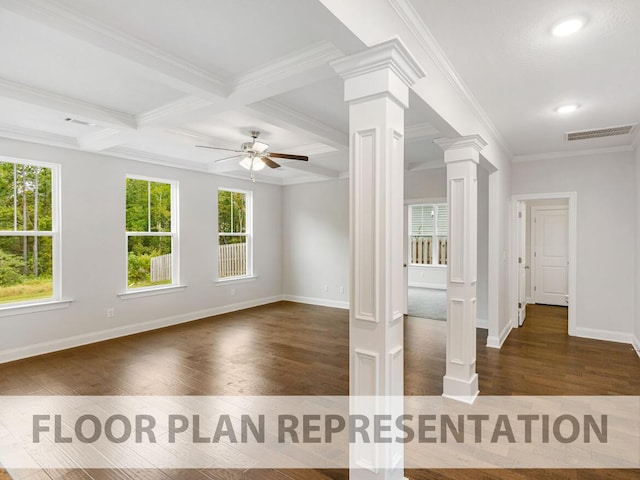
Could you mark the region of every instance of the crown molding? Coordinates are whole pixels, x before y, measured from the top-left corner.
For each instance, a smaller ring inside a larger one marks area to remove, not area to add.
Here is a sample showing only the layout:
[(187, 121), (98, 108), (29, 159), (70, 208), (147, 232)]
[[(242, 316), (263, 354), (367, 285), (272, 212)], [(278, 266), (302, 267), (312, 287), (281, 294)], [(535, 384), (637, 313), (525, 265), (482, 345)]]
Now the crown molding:
[(140, 114), (136, 118), (137, 122), (140, 127), (147, 127), (160, 125), (164, 125), (173, 121), (177, 117), (212, 105), (211, 101), (199, 97), (191, 96), (186, 96), (177, 100), (160, 106), (156, 108)]
[(512, 154), (504, 138), (461, 78), (459, 76), (416, 10), (409, 0), (386, 0), (396, 12), (401, 20), (408, 28), (449, 83), (461, 96), (477, 115), (482, 124), (507, 154), (510, 158)]
[(348, 148), (349, 144), (349, 140), (348, 135), (325, 124), (309, 116), (303, 114), (279, 102), (272, 99), (268, 99), (253, 104), (249, 107), (245, 107), (244, 110), (252, 115), (258, 114), (264, 120), (284, 128), (295, 130), (320, 141), (335, 148), (340, 149)]
[(77, 118), (106, 126), (121, 128), (135, 129), (137, 125), (133, 115), (99, 106), (73, 98), (53, 93), (48, 91), (0, 78), (0, 96), (55, 111)]
[(80, 147), (75, 138), (57, 134), (6, 124), (0, 124), (0, 137), (29, 142), (49, 145), (66, 148), (79, 149)]
[(127, 59), (153, 73), (156, 78), (161, 77), (164, 83), (179, 90), (213, 100), (228, 96), (224, 81), (203, 69), (141, 40), (117, 30), (113, 27), (102, 23), (54, 0), (0, 0), (0, 6), (20, 15), (79, 39), (101, 49)]
[(404, 82), (407, 87), (411, 86), (426, 74), (399, 37), (394, 37), (388, 40), (381, 42), (361, 52), (333, 61), (331, 65), (338, 74), (344, 79), (348, 79), (384, 69), (390, 69)]
[(114, 147), (100, 152), (100, 154), (137, 161), (175, 168), (204, 172), (208, 171), (207, 166), (201, 163), (163, 155), (152, 153), (124, 147)]
[(301, 73), (305, 73), (320, 67), (324, 68), (330, 62), (344, 56), (343, 52), (332, 43), (328, 41), (321, 41), (307, 47), (300, 49), (278, 59), (268, 62), (241, 75), (233, 81), (232, 97), (238, 90), (252, 90), (267, 86), (294, 76)]
[(597, 155), (612, 153), (629, 152), (634, 150), (634, 145), (626, 145), (624, 146), (606, 147), (590, 149), (576, 150), (571, 151), (549, 152), (536, 154), (520, 155), (513, 156), (513, 162), (526, 162), (574, 157)]
[(465, 148), (471, 148), (479, 152), (485, 147), (487, 146), (487, 142), (479, 135), (475, 135), (463, 136), (449, 139), (445, 138), (436, 139), (433, 141), (445, 151), (447, 151)]

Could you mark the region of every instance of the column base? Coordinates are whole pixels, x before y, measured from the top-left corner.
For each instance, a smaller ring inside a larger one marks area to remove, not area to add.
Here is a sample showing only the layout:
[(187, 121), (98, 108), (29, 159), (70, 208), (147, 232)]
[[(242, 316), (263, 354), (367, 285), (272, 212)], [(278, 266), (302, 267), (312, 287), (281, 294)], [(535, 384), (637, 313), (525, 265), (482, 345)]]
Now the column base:
[(449, 398), (469, 404), (473, 404), (479, 393), (478, 386), (478, 376), (475, 372), (469, 380), (463, 380), (444, 375), (443, 380), (443, 397)]

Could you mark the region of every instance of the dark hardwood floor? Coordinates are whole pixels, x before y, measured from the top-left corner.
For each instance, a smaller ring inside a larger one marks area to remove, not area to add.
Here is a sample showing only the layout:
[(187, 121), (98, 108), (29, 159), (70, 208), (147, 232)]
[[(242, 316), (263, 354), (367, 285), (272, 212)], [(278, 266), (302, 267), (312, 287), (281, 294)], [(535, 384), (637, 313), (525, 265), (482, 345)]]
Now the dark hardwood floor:
[[(329, 308), (280, 302), (164, 329), (11, 363), (0, 365), (0, 393), (6, 395), (348, 395), (348, 312)], [(530, 305), (524, 328), (512, 331), (501, 350), (486, 348), (486, 330), (477, 330), (477, 365), (482, 395), (640, 395), (640, 360), (630, 345), (576, 338), (567, 336), (566, 308)], [(238, 480), (242, 479), (285, 480), (300, 479), (323, 480), (348, 478), (346, 470), (246, 470), (167, 471), (153, 470), (55, 470), (19, 472), (19, 478), (67, 480), (150, 479)], [(408, 317), (405, 322), (405, 391), (407, 395), (441, 395), (445, 365), (445, 322)], [(406, 475), (413, 480), (442, 479), (548, 479), (575, 480), (640, 478), (640, 470), (409, 470)]]

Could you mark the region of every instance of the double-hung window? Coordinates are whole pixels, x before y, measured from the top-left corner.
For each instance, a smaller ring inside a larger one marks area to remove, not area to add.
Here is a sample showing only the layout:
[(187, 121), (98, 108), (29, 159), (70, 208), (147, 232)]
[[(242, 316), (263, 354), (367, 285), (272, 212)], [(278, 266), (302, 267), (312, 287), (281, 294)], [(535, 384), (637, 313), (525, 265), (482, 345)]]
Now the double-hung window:
[(127, 290), (177, 284), (178, 280), (177, 227), (177, 182), (129, 175), (126, 179), (126, 228), (127, 250)]
[(218, 280), (252, 276), (252, 192), (220, 188), (218, 192)]
[(59, 199), (58, 193), (59, 177), (59, 166), (46, 163), (0, 158), (0, 305), (27, 303), (47, 299), (52, 300), (59, 299), (60, 294), (59, 261)]
[(426, 204), (422, 205), (410, 205), (409, 220), (410, 229), (409, 233), (410, 241), (410, 263), (414, 265), (447, 265), (448, 261), (448, 208), (446, 204)]

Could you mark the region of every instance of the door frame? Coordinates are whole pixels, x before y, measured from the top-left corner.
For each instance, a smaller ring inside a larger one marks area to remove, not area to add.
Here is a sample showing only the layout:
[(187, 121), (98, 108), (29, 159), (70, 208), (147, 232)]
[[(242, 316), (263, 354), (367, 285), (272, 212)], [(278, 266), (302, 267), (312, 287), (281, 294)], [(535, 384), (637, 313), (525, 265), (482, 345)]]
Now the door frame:
[[(531, 207), (531, 221), (533, 221), (539, 211), (557, 210), (567, 210), (567, 222), (568, 224), (568, 205), (535, 205)], [(534, 225), (531, 223), (530, 239), (529, 239), (532, 251), (534, 248), (538, 249), (538, 242)], [(536, 276), (538, 271), (535, 261), (532, 256), (530, 270), (531, 285), (533, 285), (537, 278)], [(531, 298), (534, 304), (536, 303), (535, 292), (531, 291)], [(569, 228), (567, 224), (567, 230)]]
[(512, 252), (510, 270), (510, 301), (509, 306), (512, 328), (518, 328), (518, 264), (517, 259), (518, 243), (518, 202), (525, 201), (561, 199), (568, 199), (568, 259), (569, 263), (568, 276), (568, 292), (569, 298), (568, 321), (568, 333), (571, 337), (576, 335), (577, 321), (576, 295), (577, 277), (577, 192), (562, 192), (558, 193), (520, 194), (511, 196), (511, 220), (510, 224), (511, 248)]

